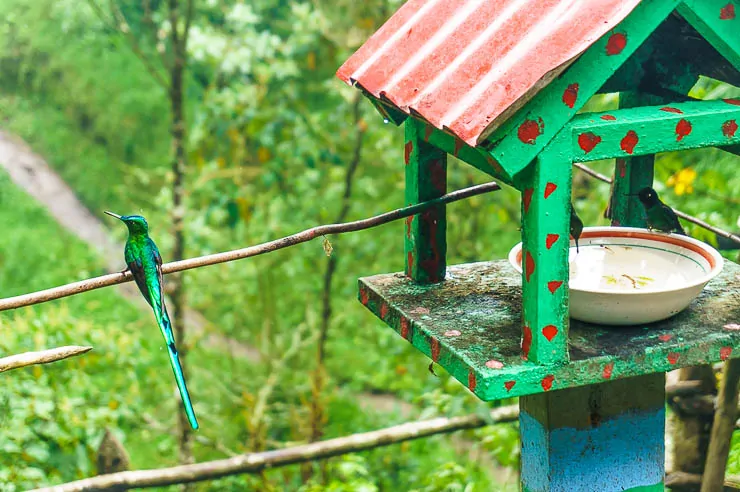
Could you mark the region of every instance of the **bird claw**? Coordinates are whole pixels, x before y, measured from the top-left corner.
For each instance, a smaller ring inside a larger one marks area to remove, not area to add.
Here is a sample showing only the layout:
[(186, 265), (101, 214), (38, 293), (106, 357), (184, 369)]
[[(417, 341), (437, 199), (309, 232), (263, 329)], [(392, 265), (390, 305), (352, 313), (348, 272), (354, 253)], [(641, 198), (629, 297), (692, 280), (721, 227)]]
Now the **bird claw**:
[(129, 273), (129, 269), (127, 266), (127, 268), (119, 272), (122, 275), (126, 275), (128, 271)]

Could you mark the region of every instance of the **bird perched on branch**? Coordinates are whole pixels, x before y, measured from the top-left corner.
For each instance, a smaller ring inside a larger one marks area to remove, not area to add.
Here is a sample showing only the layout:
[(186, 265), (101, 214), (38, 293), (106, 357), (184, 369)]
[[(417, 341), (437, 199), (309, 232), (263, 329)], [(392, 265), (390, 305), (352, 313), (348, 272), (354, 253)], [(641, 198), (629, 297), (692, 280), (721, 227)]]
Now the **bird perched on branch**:
[(646, 212), (648, 228), (668, 233), (686, 234), (672, 208), (666, 205), (660, 200), (656, 191), (651, 187), (644, 187), (636, 194), (631, 194), (628, 196), (637, 196), (644, 207)]
[(188, 420), (193, 429), (198, 429), (199, 425), (195, 416), (191, 401), (186, 385), (176, 346), (171, 322), (165, 305), (163, 288), (162, 259), (159, 251), (153, 240), (149, 237), (147, 220), (139, 215), (122, 216), (106, 211), (105, 213), (122, 221), (127, 226), (129, 233), (125, 246), (124, 254), (126, 263), (140, 291), (152, 308), (159, 327), (167, 345), (171, 365)]
[(583, 222), (576, 213), (572, 203), (571, 202), (570, 219), (570, 235), (574, 238), (578, 254), (579, 248), (578, 241), (582, 233), (583, 227)]

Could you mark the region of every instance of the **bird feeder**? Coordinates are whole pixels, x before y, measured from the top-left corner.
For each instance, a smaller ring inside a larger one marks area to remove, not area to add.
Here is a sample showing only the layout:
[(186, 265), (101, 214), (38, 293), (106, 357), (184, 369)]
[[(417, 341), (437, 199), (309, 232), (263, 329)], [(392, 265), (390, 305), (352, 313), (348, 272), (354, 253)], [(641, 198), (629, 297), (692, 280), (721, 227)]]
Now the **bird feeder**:
[[(505, 0), (409, 0), (336, 72), (340, 79), (362, 91), (388, 121), (405, 125), (405, 201), (413, 205), (445, 194), (448, 153), (520, 191), (524, 269), (518, 275), (505, 260), (447, 266), (445, 209), (442, 205), (405, 221), (405, 275), (385, 274), (359, 279), (359, 299), (369, 310), (485, 401), (520, 396), (521, 482), (524, 491), (663, 491), (664, 475), (665, 372), (681, 367), (718, 362), (737, 355), (740, 343), (740, 266), (730, 262), (688, 309), (669, 319), (648, 325), (613, 328), (569, 319), (569, 221), (572, 163), (616, 158), (611, 213), (613, 226), (645, 227), (644, 211), (634, 194), (653, 181), (653, 158), (656, 153), (712, 146), (740, 154), (740, 100), (693, 101), (687, 95), (701, 75), (740, 85), (740, 3), (736, 0), (551, 0), (536, 2)], [(594, 94), (620, 92), (620, 109), (601, 113), (577, 113)]]

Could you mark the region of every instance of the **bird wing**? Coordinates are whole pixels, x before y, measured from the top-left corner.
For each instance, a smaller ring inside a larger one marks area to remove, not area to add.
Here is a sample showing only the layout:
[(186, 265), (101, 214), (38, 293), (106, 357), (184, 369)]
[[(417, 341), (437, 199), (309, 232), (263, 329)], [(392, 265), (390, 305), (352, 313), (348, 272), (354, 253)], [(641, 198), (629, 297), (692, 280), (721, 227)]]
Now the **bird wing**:
[(137, 257), (134, 261), (126, 263), (132, 274), (136, 284), (146, 301), (152, 306), (152, 302), (143, 266), (142, 259)]
[(669, 218), (670, 226), (672, 231), (678, 232), (680, 234), (687, 235), (686, 234), (677, 216), (671, 207), (667, 206), (669, 205), (662, 204), (662, 207), (665, 212), (665, 216)]

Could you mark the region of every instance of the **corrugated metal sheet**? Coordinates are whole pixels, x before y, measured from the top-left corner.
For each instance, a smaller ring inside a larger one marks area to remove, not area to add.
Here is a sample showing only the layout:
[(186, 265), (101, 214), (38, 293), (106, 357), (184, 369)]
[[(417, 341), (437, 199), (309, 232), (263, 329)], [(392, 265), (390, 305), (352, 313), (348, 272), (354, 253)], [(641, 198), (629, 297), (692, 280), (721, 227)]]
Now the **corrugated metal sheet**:
[(437, 128), (447, 130), (471, 145), (476, 145), (491, 128), (501, 123), (593, 43), (619, 23), (639, 4), (641, 0), (409, 0), (353, 55), (338, 69), (337, 76), (348, 84), (356, 83), (377, 98), (391, 103), (407, 114), (421, 117)]

